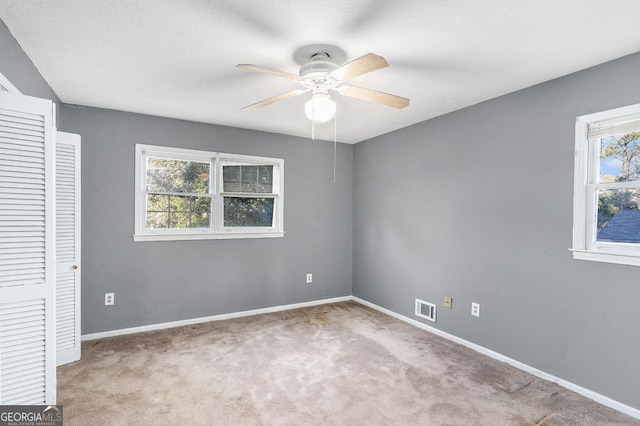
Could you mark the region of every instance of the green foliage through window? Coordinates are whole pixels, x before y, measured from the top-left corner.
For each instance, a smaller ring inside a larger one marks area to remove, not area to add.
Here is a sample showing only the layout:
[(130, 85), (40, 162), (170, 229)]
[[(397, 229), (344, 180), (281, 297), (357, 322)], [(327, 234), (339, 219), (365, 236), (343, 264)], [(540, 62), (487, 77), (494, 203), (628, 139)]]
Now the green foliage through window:
[(211, 197), (205, 197), (185, 196), (173, 195), (147, 194), (147, 229), (195, 228), (206, 228), (210, 226)]
[[(147, 197), (147, 216), (146, 225), (147, 229), (205, 228), (210, 227), (211, 198), (209, 194), (210, 170), (210, 163), (156, 158), (150, 157), (147, 161), (146, 187), (148, 192)], [(180, 195), (182, 194), (203, 194), (203, 196)]]
[(209, 192), (210, 163), (154, 158), (148, 158), (146, 184), (147, 182), (147, 191), (153, 192), (188, 193), (192, 193), (205, 194)]
[(639, 211), (640, 201), (640, 190), (634, 189), (613, 189), (609, 190), (598, 190), (598, 231), (605, 227), (613, 216), (620, 211), (627, 210)]
[(274, 198), (253, 198), (231, 197), (224, 197), (224, 227), (271, 227), (273, 224), (274, 202)]

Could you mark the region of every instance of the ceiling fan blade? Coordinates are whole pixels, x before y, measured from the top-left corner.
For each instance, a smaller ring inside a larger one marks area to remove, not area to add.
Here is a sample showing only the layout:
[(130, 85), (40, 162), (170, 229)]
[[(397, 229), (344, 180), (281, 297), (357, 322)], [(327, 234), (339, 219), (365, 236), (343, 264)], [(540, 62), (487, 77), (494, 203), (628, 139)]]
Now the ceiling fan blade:
[(369, 53), (345, 64), (332, 71), (329, 75), (334, 78), (341, 81), (345, 81), (370, 72), (384, 68), (389, 66), (388, 62), (382, 57), (373, 53)]
[(409, 105), (410, 99), (369, 89), (352, 86), (341, 86), (339, 89), (339, 93), (346, 96), (380, 104), (399, 109), (404, 108)]
[(299, 89), (288, 92), (269, 98), (248, 106), (241, 109), (244, 111), (253, 111), (260, 108), (267, 106), (279, 101), (292, 97), (297, 96), (308, 91), (310, 89)]
[(268, 68), (256, 65), (250, 64), (239, 64), (235, 67), (241, 69), (250, 71), (268, 74), (289, 79), (296, 81), (302, 80), (302, 78), (298, 75), (281, 71)]

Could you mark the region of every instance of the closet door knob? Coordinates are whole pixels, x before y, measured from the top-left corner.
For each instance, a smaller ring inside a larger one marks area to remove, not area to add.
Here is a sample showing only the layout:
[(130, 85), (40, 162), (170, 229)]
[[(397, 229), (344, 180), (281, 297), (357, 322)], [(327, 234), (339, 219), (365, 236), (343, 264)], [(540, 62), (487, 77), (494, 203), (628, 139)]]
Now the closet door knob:
[(73, 270), (77, 270), (78, 268), (78, 266), (77, 265), (73, 265), (72, 268)]

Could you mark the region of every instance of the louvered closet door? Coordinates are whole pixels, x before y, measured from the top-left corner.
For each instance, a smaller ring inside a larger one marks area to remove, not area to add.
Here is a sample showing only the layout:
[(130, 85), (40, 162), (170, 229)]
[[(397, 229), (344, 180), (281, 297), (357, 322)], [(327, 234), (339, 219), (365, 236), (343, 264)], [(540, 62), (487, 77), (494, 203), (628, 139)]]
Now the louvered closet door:
[(55, 254), (54, 205), (54, 106), (51, 101), (0, 92), (0, 404), (55, 404), (55, 378), (54, 258)]
[(80, 336), (80, 234), (80, 135), (61, 132), (57, 132), (56, 145), (56, 323), (56, 335), (57, 365), (62, 365), (79, 360), (81, 355)]

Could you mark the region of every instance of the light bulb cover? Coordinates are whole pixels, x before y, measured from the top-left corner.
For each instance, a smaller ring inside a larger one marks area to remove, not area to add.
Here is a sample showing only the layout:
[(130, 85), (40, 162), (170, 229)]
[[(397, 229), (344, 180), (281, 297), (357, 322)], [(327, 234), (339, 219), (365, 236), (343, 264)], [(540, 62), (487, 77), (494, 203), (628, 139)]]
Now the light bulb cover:
[(336, 109), (336, 104), (327, 93), (315, 93), (310, 100), (305, 103), (305, 112), (308, 119), (318, 123), (323, 123), (332, 119), (335, 115)]

